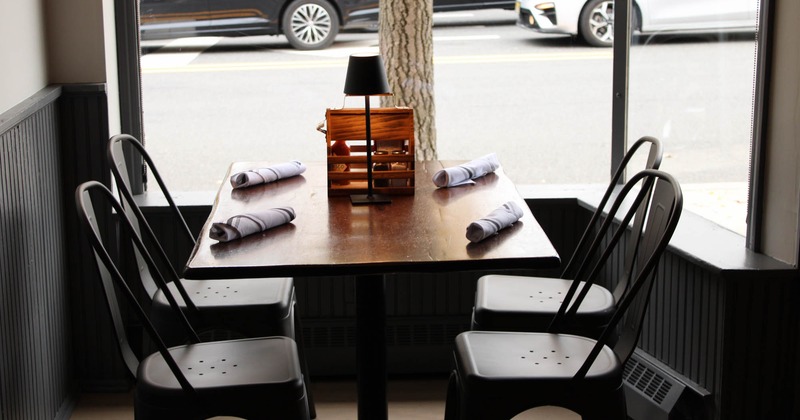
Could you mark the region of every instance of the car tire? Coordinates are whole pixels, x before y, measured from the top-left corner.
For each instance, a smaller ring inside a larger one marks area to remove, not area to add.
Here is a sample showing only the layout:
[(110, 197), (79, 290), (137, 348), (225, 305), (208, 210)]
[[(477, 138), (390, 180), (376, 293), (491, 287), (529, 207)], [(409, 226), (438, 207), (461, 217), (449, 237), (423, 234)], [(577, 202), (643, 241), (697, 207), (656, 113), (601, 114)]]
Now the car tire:
[(579, 26), (581, 37), (588, 43), (593, 46), (600, 47), (609, 47), (613, 44), (614, 14), (614, 2), (611, 0), (588, 0), (579, 17)]
[(295, 0), (289, 4), (283, 15), (282, 22), (282, 30), (291, 45), (295, 48), (301, 50), (313, 50), (326, 48), (332, 44), (339, 30), (339, 17), (335, 8), (328, 2), (324, 0)]

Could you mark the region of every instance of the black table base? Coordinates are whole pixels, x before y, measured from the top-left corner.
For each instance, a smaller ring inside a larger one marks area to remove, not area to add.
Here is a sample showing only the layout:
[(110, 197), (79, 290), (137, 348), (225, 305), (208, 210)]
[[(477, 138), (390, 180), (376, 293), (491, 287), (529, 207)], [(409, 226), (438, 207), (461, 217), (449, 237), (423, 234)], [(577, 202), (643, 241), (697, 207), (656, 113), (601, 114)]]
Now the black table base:
[(385, 279), (380, 275), (356, 276), (356, 309), (357, 313), (356, 330), (356, 346), (358, 401), (358, 419), (363, 420), (379, 420), (388, 418), (387, 383), (386, 317)]

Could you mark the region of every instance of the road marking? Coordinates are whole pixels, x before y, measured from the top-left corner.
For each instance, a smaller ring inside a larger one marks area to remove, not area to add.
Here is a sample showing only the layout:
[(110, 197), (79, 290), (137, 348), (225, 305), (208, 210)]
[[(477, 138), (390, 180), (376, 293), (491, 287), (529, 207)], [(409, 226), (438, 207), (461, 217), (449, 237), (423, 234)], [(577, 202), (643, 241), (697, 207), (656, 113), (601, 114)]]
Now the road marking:
[(502, 38), (498, 35), (473, 35), (471, 36), (439, 36), (441, 37), (434, 36), (433, 39), (434, 42), (463, 41), (482, 40), (494, 40)]
[(271, 63), (267, 62), (259, 63), (232, 63), (210, 64), (199, 64), (187, 66), (171, 68), (143, 69), (143, 73), (180, 73), (203, 72), (221, 72), (242, 71), (265, 70), (283, 70), (306, 69), (345, 67), (347, 64), (347, 60), (326, 60), (324, 61), (309, 61), (283, 62)]
[(472, 13), (467, 13), (445, 12), (439, 12), (433, 13), (432, 20), (446, 20), (457, 19), (474, 18), (476, 14)]
[[(224, 72), (270, 70), (294, 70), (328, 68), (346, 67), (347, 59), (331, 59), (325, 60), (278, 62), (223, 63), (217, 64), (196, 64), (178, 67), (143, 68), (142, 72), (147, 74), (206, 72)], [(590, 51), (588, 52), (543, 53), (482, 55), (452, 56), (442, 56), (434, 58), (434, 64), (487, 64), (550, 61), (599, 60), (610, 60), (612, 56), (612, 51)]]
[(591, 51), (589, 52), (546, 53), (512, 54), (480, 55), (454, 56), (440, 57), (435, 59), (435, 64), (496, 63), (524, 62), (545, 61), (560, 61), (583, 60), (603, 60), (612, 59), (613, 55), (611, 51), (598, 51), (600, 52)]
[(306, 51), (296, 50), (287, 50), (282, 52), (290, 55), (323, 57), (332, 58), (346, 58), (353, 54), (361, 54), (378, 53), (378, 42), (377, 38), (372, 40), (368, 40), (335, 44), (328, 48), (321, 50)]
[[(142, 69), (171, 69), (190, 64), (195, 59), (204, 51), (218, 43), (223, 38), (219, 37), (198, 37), (194, 38), (183, 38), (175, 39), (157, 50), (142, 56), (141, 61)], [(353, 54), (359, 54), (378, 53), (379, 49), (377, 39), (335, 44), (327, 49), (310, 51), (292, 50), (281, 51), (290, 55), (332, 58), (346, 58)], [(436, 36), (432, 37), (434, 42), (448, 42), (494, 40), (501, 39), (499, 35)]]
[[(346, 58), (353, 54), (378, 53), (379, 48), (377, 39), (336, 44), (323, 50), (304, 51), (296, 50), (288, 50), (283, 52), (291, 55), (336, 58)], [(446, 42), (492, 40), (496, 40), (502, 38), (498, 35), (469, 35), (467, 36), (451, 36), (433, 37), (433, 42)]]
[(195, 37), (193, 38), (179, 38), (171, 41), (154, 52), (145, 55), (141, 57), (141, 68), (143, 69), (174, 68), (188, 65), (202, 53), (207, 49), (216, 44), (223, 38), (219, 37)]

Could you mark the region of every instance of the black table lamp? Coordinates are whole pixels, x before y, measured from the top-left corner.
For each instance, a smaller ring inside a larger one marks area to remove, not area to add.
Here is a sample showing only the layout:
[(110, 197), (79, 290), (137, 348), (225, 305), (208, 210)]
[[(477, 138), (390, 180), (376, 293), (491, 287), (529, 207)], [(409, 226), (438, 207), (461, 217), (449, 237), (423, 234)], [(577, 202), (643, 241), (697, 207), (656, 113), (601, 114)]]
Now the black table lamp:
[(370, 119), (370, 96), (382, 96), (391, 95), (381, 57), (376, 54), (365, 55), (357, 54), (349, 57), (344, 93), (348, 96), (365, 96), (365, 112), (366, 122), (365, 131), (366, 135), (367, 179), (368, 189), (367, 194), (357, 194), (351, 195), (351, 204), (367, 204), (392, 203), (386, 195), (373, 194), (373, 180), (372, 151)]

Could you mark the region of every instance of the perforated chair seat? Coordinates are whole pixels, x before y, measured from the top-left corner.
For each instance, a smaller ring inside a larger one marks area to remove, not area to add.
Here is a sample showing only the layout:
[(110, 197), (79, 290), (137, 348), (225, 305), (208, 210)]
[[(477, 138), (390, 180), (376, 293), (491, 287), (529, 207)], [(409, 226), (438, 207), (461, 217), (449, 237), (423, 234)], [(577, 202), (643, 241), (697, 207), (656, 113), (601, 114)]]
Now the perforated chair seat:
[[(275, 278), (223, 279), (205, 280), (180, 280), (204, 320), (192, 319), (199, 314), (186, 310), (186, 306), (174, 283), (168, 283), (169, 289), (191, 321), (198, 325), (210, 325), (237, 332), (247, 337), (258, 337), (276, 335), (294, 337), (294, 283), (292, 277)], [(183, 328), (175, 317), (164, 292), (160, 289), (154, 294), (151, 310), (151, 316), (158, 330), (166, 337), (181, 337)], [(171, 340), (171, 344), (180, 344)]]
[[(473, 313), (472, 330), (538, 332), (547, 331), (549, 325), (572, 284), (572, 280), (521, 276), (497, 275), (487, 275), (480, 278), (477, 285), (476, 301)], [(596, 284), (592, 284), (587, 295), (576, 312), (582, 321), (580, 325), (565, 327), (565, 331), (582, 335), (597, 336), (616, 310), (614, 298), (610, 291)], [(581, 288), (586, 284), (582, 281)]]
[(625, 419), (624, 391), (621, 386), (623, 370), (623, 365), (610, 347), (604, 347), (582, 380), (574, 382), (573, 378), (596, 343), (594, 339), (564, 334), (490, 332), (484, 331), (473, 331), (460, 334), (456, 339), (456, 360), (460, 390), (458, 404), (462, 419), (509, 419), (531, 407), (542, 405), (557, 405), (573, 410), (585, 418), (608, 419)]
[[(261, 338), (200, 343), (170, 348), (169, 352), (196, 392), (195, 396), (187, 395), (159, 352), (146, 358), (139, 364), (134, 408), (136, 417), (145, 419), (158, 418), (206, 418), (219, 415), (234, 416), (251, 419), (262, 418), (309, 418), (304, 386), (295, 341), (284, 337)], [(263, 401), (261, 405), (252, 402)]]

